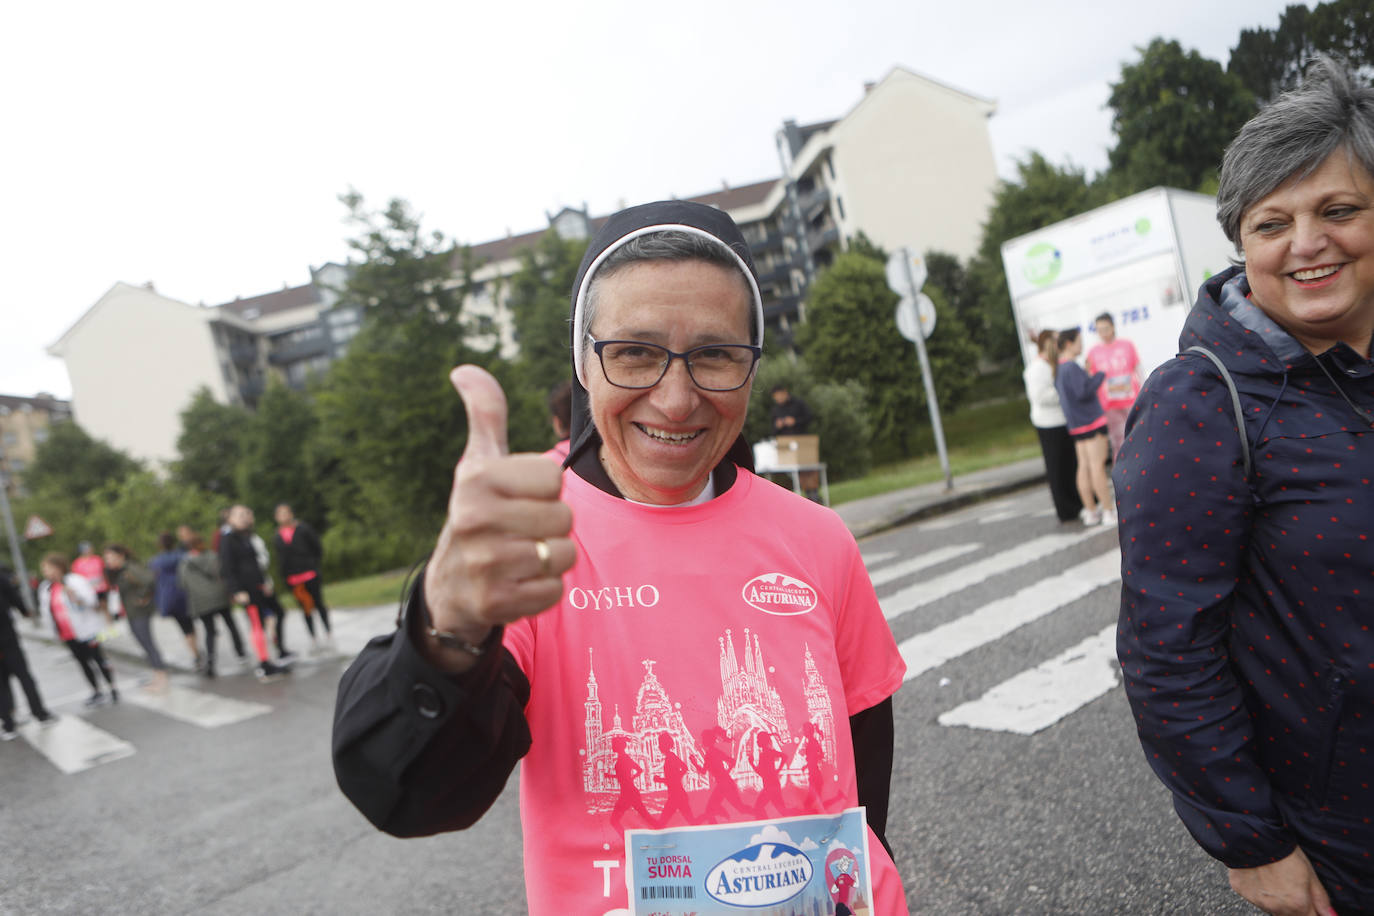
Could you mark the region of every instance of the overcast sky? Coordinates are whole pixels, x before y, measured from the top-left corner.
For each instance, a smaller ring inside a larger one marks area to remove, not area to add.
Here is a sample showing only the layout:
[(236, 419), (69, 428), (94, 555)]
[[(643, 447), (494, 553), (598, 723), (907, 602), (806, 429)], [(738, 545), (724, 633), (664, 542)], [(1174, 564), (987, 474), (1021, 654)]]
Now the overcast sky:
[(672, 6), (637, 2), (471, 4), (410, 0), (214, 3), (96, 2), (6, 4), (0, 15), (0, 208), (0, 394), (72, 393), (62, 363), (43, 354), (114, 282), (145, 283), (182, 302), (211, 304), (309, 282), (309, 266), (346, 258), (349, 231), (338, 195), (353, 186), (378, 208), (393, 196), (410, 200), (429, 228), (471, 244), (547, 226), (546, 213), (586, 203), (595, 215), (648, 199), (691, 195), (777, 176), (774, 134), (785, 118), (804, 123), (842, 116), (859, 101), (863, 86), (898, 64), (997, 103), (989, 127), (1002, 176), (1030, 150), (1097, 172), (1111, 143), (1107, 85), (1150, 39), (1161, 34), (1224, 64), (1243, 27), (1274, 27), (1288, 0), (1158, 0), (1148, 3), (879, 0), (759, 2), (705, 0)]

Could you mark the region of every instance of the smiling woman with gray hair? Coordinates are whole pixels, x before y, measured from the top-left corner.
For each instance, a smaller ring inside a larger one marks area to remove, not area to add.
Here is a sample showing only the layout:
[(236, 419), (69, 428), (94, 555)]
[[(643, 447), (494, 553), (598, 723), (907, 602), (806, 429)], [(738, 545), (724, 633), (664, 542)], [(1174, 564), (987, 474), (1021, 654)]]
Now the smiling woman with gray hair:
[(1374, 913), (1374, 508), (1374, 361), (1374, 89), (1325, 57), (1310, 68), (1301, 87), (1281, 97), (1244, 126), (1223, 159), (1217, 217), (1245, 261), (1207, 281), (1184, 327), (1178, 357), (1152, 374), (1136, 403), (1115, 472), (1122, 551), (1122, 593), (1118, 651), (1146, 759), (1174, 796), (1176, 810), (1199, 845), (1229, 867), (1231, 886), (1270, 914)]
[(334, 731), (335, 771), (342, 790), (377, 827), (401, 836), (470, 827), (496, 798), (518, 760), (530, 913), (628, 914), (671, 901), (705, 913), (742, 906), (846, 912), (831, 898), (831, 855), (875, 914), (906, 913), (904, 889), (884, 842), (893, 749), (892, 698), (906, 670), (852, 537), (835, 514), (751, 474), (752, 454), (741, 434), (762, 342), (762, 304), (747, 244), (728, 215), (697, 203), (666, 201), (623, 210), (609, 218), (582, 259), (572, 302), (573, 411), (570, 450), (562, 471), (545, 456), (506, 454), (506, 401), (493, 377), (471, 365), (452, 373), (469, 415), (468, 442), (455, 474), (447, 519), (426, 569), (406, 601), (397, 632), (371, 642), (341, 682)]

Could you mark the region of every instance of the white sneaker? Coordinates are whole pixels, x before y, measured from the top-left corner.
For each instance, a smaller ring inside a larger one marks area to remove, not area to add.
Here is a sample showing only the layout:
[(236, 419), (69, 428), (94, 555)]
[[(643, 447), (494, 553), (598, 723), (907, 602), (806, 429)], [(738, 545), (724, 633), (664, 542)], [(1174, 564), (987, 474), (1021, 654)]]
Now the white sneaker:
[(1081, 511), (1080, 516), (1085, 526), (1090, 527), (1098, 525), (1102, 523), (1102, 513), (1098, 511), (1085, 508)]
[(1107, 509), (1102, 512), (1101, 525), (1105, 527), (1109, 527), (1117, 525), (1118, 519), (1117, 514), (1114, 510)]

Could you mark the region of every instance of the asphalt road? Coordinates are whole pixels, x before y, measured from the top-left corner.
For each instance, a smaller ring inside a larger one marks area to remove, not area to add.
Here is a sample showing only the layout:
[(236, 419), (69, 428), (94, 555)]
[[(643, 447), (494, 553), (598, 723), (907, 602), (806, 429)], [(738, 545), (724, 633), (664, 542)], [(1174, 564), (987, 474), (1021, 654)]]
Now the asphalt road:
[[(1116, 618), (1117, 582), (1088, 586), (1065, 604), (1066, 570), (1097, 570), (1116, 548), (1115, 530), (1056, 524), (1039, 488), (864, 540), (861, 544), (896, 636), (927, 669), (909, 680), (896, 696), (897, 740), (889, 834), (914, 912), (975, 914), (1256, 913), (1229, 892), (1224, 870), (1193, 845), (1143, 760), (1116, 672), (1095, 640)], [(30, 723), (21, 739), (0, 745), (0, 913), (294, 913), (471, 912), (503, 916), (525, 912), (518, 815), (513, 784), (479, 825), (469, 832), (412, 840), (395, 840), (372, 829), (336, 789), (328, 755), (334, 688), (348, 658), (305, 659), (291, 677), (264, 686), (233, 666), (213, 683), (178, 674), (172, 700), (138, 696), (139, 669), (125, 660), (117, 663), (127, 700), (87, 711), (81, 703), (88, 691), (64, 648), (28, 641), (29, 657), (51, 706), (65, 717), (61, 739), (110, 741), (95, 759), (63, 759), (67, 773), (39, 748), (60, 743)], [(356, 627), (387, 625), (385, 612), (354, 617)], [(903, 573), (901, 564), (928, 562), (924, 569)]]

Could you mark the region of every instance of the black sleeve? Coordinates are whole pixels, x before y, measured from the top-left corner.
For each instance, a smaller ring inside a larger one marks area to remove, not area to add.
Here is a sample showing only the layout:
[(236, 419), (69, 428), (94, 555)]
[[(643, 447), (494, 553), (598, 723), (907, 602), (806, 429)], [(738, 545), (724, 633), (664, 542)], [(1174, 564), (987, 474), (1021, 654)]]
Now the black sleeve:
[(308, 559), (310, 568), (319, 571), (322, 567), (322, 558), (323, 552), (322, 543), (316, 532), (309, 526), (304, 523), (300, 523), (297, 534), (305, 536), (302, 545), (303, 552)]
[(0, 613), (6, 613), (9, 608), (13, 608), (24, 616), (28, 615), (21, 595), (17, 585), (11, 578), (7, 570), (0, 569)]
[(239, 580), (232, 541), (234, 535), (225, 533), (221, 536), (219, 548), (220, 571), (221, 577), (227, 590), (231, 596), (246, 589)]
[(885, 835), (890, 793), (891, 775), (894, 753), (894, 722), (892, 701), (890, 697), (880, 703), (859, 712), (849, 718), (856, 770), (857, 793), (859, 804), (865, 806), (869, 825), (891, 856), (892, 850)]
[(529, 683), (511, 655), (500, 645), (501, 631), (496, 629), (485, 645), (490, 649), (475, 668), (457, 677), (432, 667), (412, 642), (423, 617), (422, 573), (411, 591), (398, 629), (371, 641), (344, 674), (338, 690), (332, 744), (336, 780), (347, 798), (379, 829), (399, 837), (421, 836), (470, 827), (485, 813), (501, 793), (514, 766), (530, 747), (530, 733), (523, 711), (529, 697)]

